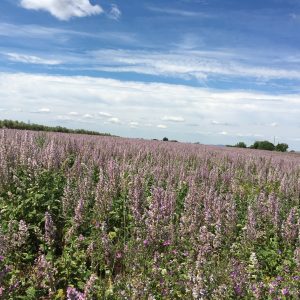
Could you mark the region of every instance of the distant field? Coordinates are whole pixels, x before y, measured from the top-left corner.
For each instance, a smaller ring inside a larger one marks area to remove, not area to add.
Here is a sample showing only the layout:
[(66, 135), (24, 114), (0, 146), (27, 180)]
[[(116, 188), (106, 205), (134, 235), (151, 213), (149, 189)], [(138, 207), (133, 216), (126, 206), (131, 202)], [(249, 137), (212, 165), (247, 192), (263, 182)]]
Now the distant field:
[(104, 136), (92, 136), (58, 133), (45, 133), (0, 129), (0, 299), (210, 299), (300, 299), (300, 155), (296, 153), (283, 153), (166, 142), (135, 140)]

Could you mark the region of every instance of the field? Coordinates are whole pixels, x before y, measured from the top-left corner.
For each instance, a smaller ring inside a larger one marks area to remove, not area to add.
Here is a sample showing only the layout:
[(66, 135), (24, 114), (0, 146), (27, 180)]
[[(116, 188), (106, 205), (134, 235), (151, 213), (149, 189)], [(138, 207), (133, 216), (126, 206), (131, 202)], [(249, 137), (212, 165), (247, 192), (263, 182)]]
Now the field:
[(285, 154), (244, 149), (210, 147), (199, 145), (56, 133), (45, 133), (1, 129), (0, 134), (0, 299), (7, 299), (235, 299), (300, 299), (300, 155), (289, 153)]

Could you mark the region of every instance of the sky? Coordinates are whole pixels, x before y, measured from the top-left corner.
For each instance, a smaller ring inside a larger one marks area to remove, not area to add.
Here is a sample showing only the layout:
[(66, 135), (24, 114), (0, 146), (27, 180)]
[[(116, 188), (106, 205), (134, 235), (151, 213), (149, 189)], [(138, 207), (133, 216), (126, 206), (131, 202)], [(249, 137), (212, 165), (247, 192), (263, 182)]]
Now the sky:
[(267, 140), (287, 143), (291, 148), (300, 151), (300, 0), (175, 0), (153, 1), (131, 0), (1, 0), (0, 7), (0, 119), (23, 120), (48, 125), (59, 125), (71, 128), (81, 128), (111, 133), (119, 136), (150, 139), (166, 137), (186, 142), (198, 142), (206, 144), (234, 144), (243, 140), (248, 146), (257, 140)]

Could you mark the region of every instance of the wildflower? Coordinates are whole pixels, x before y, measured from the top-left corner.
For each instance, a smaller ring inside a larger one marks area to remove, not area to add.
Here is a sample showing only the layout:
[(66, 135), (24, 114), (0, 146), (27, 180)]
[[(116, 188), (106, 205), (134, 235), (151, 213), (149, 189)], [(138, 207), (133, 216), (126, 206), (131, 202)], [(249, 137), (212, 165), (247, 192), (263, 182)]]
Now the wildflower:
[(170, 240), (166, 240), (163, 242), (163, 246), (168, 246), (172, 243), (171, 242)]
[(294, 281), (295, 280), (300, 280), (300, 276), (296, 276), (298, 275), (292, 277)]
[(94, 290), (95, 281), (97, 280), (97, 276), (94, 274), (92, 274), (89, 279), (85, 285), (84, 292), (84, 296), (87, 297), (92, 295)]
[(281, 291), (282, 295), (287, 296), (285, 295), (289, 295), (289, 292), (288, 288), (283, 288)]
[(287, 241), (289, 243), (293, 243), (297, 239), (299, 223), (298, 225), (297, 207), (293, 207), (290, 211), (288, 216), (285, 222), (283, 222), (282, 229), (282, 235), (286, 242)]
[(263, 288), (263, 283), (261, 282), (257, 283), (254, 283), (252, 286), (252, 291), (253, 295), (255, 298), (256, 299), (261, 299), (261, 296)]
[(91, 256), (93, 254), (95, 246), (95, 242), (93, 240), (89, 245), (86, 252), (88, 256)]
[(5, 289), (2, 287), (0, 287), (0, 298), (3, 294)]
[(275, 289), (278, 285), (278, 282), (277, 281), (273, 281), (269, 283), (269, 293), (274, 293)]
[(7, 273), (11, 271), (10, 267), (7, 266), (6, 265), (2, 271), (0, 271), (0, 283), (3, 278), (4, 278)]
[(84, 206), (84, 201), (81, 197), (80, 200), (79, 200), (76, 208), (75, 209), (75, 214), (74, 219), (77, 226), (80, 226), (82, 222), (83, 218)]
[(49, 212), (46, 212), (45, 215), (45, 239), (46, 243), (50, 246), (53, 244), (55, 235), (55, 229), (53, 221), (51, 216)]
[(83, 242), (85, 239), (83, 235), (81, 233), (78, 238), (79, 243), (80, 242)]
[(18, 246), (21, 246), (26, 243), (26, 241), (29, 236), (28, 228), (26, 223), (24, 222), (26, 221), (21, 220), (19, 223), (19, 230), (17, 235), (16, 236), (16, 241)]
[(82, 293), (78, 291), (74, 288), (72, 287), (68, 287), (67, 290), (67, 299), (70, 300), (86, 300), (86, 299), (83, 293)]
[(249, 240), (253, 240), (256, 239), (256, 233), (257, 235), (256, 228), (256, 217), (253, 209), (250, 205), (248, 208), (248, 212), (246, 228), (246, 232)]
[(36, 265), (35, 270), (36, 268), (36, 275), (40, 285), (44, 288), (48, 288), (50, 294), (54, 292), (55, 290), (55, 275), (57, 271), (52, 265), (50, 262), (48, 262), (44, 254), (42, 254), (35, 260)]

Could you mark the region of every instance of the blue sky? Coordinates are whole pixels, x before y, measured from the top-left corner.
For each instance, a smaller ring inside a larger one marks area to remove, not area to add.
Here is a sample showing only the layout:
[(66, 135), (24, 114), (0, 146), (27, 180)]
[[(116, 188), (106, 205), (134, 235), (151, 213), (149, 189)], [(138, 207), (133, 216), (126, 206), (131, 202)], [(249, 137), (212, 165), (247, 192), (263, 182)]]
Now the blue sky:
[(77, 128), (83, 128), (107, 132), (128, 137), (160, 138), (167, 136), (172, 139), (211, 144), (227, 144), (245, 141), (248, 145), (257, 140), (265, 139), (288, 143), (292, 149), (300, 149), (300, 0), (181, 0), (149, 1), (133, 0), (129, 1), (87, 0), (2, 0), (0, 6), (0, 117)]

